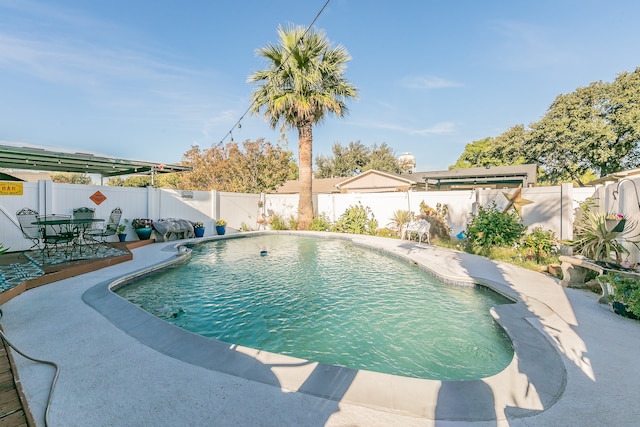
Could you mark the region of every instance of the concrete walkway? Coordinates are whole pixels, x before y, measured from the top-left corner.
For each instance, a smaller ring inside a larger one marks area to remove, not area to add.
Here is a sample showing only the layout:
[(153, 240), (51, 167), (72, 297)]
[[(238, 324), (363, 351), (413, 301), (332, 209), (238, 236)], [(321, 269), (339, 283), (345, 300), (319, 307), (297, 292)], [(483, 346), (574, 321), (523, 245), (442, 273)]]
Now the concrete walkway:
[[(479, 381), (446, 382), (410, 379), (332, 367), (207, 340), (165, 324), (135, 308), (107, 290), (109, 283), (176, 257), (175, 243), (158, 243), (133, 250), (134, 260), (27, 291), (3, 305), (2, 327), (15, 346), (31, 356), (56, 362), (61, 370), (48, 417), (50, 426), (148, 426), (199, 425), (358, 426), (634, 426), (638, 424), (637, 385), (640, 372), (640, 323), (619, 317), (606, 306), (597, 303), (598, 295), (586, 291), (563, 288), (550, 277), (509, 265), (494, 263), (483, 258), (431, 246), (384, 238), (342, 235), (360, 243), (421, 264), (445, 280), (458, 283), (481, 282), (519, 302), (494, 308), (493, 314), (513, 339), (516, 354), (511, 365), (498, 375)], [(49, 366), (34, 363), (16, 355), (19, 375), (37, 425), (45, 426), (45, 406), (54, 370)]]

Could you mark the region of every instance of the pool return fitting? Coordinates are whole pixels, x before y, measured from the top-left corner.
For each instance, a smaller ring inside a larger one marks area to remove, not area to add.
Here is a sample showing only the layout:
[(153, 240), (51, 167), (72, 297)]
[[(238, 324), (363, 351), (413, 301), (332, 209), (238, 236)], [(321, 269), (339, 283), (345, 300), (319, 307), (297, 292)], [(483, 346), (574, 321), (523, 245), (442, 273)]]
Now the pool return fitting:
[[(52, 400), (53, 396), (54, 389), (59, 375), (59, 367), (53, 362), (34, 358), (27, 355), (21, 351), (11, 343), (4, 333), (0, 327), (0, 336), (3, 341), (10, 347), (20, 355), (30, 360), (35, 362), (49, 365), (54, 367), (55, 373), (50, 387), (49, 394), (46, 405), (44, 420), (45, 426), (49, 425), (48, 421), (50, 404)], [(0, 309), (0, 319), (2, 319), (3, 315), (2, 309)]]

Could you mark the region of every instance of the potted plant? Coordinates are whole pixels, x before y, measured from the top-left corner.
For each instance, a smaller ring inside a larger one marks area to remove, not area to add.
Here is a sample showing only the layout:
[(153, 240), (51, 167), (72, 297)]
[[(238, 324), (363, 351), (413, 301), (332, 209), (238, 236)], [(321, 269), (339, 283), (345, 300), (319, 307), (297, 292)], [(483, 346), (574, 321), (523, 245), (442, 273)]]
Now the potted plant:
[(216, 231), (218, 235), (224, 235), (226, 231), (226, 221), (222, 219), (218, 219), (215, 224), (216, 228)]
[(204, 236), (205, 228), (203, 222), (199, 222), (199, 221), (194, 223), (194, 227), (195, 237), (202, 237)]
[(613, 232), (622, 232), (626, 224), (626, 219), (623, 214), (619, 213), (609, 213), (606, 217), (607, 230), (608, 229)]
[(134, 229), (140, 240), (145, 240), (149, 239), (151, 234), (152, 230), (153, 221), (148, 218), (135, 218), (132, 222), (132, 228)]
[(628, 274), (624, 272), (616, 272), (610, 271), (597, 277), (597, 281), (601, 283), (601, 286), (606, 287), (606, 293), (614, 312), (622, 316), (631, 318), (636, 320), (640, 318), (640, 278), (635, 274)]
[(583, 213), (579, 219), (574, 223), (574, 240), (569, 242), (575, 252), (595, 261), (603, 261), (608, 262), (612, 261), (612, 255), (614, 261), (619, 264), (624, 256), (629, 253), (628, 249), (623, 245), (624, 242), (638, 246), (637, 235), (632, 236), (628, 236), (624, 234), (625, 229), (631, 229), (635, 225), (625, 221), (621, 231), (615, 231), (607, 226), (607, 214), (588, 211)]
[(125, 242), (126, 240), (127, 233), (126, 232), (127, 225), (129, 221), (128, 219), (123, 219), (124, 223), (118, 225), (116, 229), (117, 234), (120, 242)]

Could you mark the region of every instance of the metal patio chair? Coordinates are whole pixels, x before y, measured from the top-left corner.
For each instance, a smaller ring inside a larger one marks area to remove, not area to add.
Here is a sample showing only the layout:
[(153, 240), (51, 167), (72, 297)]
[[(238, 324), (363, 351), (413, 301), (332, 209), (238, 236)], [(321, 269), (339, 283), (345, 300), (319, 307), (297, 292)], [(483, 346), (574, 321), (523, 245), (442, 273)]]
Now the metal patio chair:
[(64, 223), (40, 226), (41, 238), (44, 245), (43, 251), (50, 257), (54, 253), (58, 253), (62, 252), (65, 256), (71, 256), (73, 249), (73, 245), (71, 245), (77, 237), (77, 234), (70, 223), (68, 223), (72, 216), (68, 215), (53, 214), (51, 215), (43, 216), (39, 217), (40, 220), (63, 221)]
[[(94, 222), (88, 222), (84, 223), (79, 223), (74, 225), (77, 229), (78, 239), (78, 245), (80, 254), (82, 254), (82, 249), (84, 245), (93, 241), (88, 234), (94, 230)], [(88, 207), (81, 207), (79, 208), (74, 208), (72, 211), (72, 216), (74, 220), (93, 220), (95, 217), (95, 209)]]
[[(87, 207), (81, 207), (73, 209), (72, 214), (73, 218), (78, 220), (89, 219), (95, 219), (95, 209)], [(88, 223), (86, 224), (82, 224), (79, 228), (79, 236), (83, 238), (83, 240), (87, 240), (85, 235), (90, 232), (94, 229), (93, 223)]]
[(42, 236), (41, 227), (35, 223), (39, 220), (39, 216), (38, 212), (29, 208), (24, 208), (15, 213), (20, 226), (21, 231), (24, 237), (32, 242), (34, 244), (27, 250), (31, 250), (35, 248), (42, 250), (41, 243), (42, 245)]
[(86, 233), (85, 237), (97, 243), (106, 243), (107, 238), (111, 236), (115, 236), (117, 233), (117, 228), (119, 224), (122, 214), (122, 210), (118, 207), (112, 210), (109, 218), (102, 229), (93, 229)]

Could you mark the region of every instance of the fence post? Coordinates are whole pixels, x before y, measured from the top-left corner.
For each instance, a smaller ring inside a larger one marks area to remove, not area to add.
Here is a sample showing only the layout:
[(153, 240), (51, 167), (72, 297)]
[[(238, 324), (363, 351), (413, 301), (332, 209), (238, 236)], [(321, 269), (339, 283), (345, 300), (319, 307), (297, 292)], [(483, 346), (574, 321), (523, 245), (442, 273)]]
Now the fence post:
[[(211, 210), (211, 218), (215, 219), (216, 220), (220, 219), (220, 197), (219, 192), (215, 190), (211, 190), (211, 199), (212, 203)], [(215, 220), (214, 222), (215, 225)]]
[(560, 224), (560, 236), (558, 236), (560, 240), (573, 240), (573, 234), (573, 184), (571, 183), (565, 183), (561, 185), (560, 194), (561, 200), (559, 216)]
[(53, 182), (50, 180), (38, 180), (38, 206), (37, 211), (43, 216), (53, 214), (54, 207), (53, 203), (54, 197), (54, 191)]
[(146, 216), (147, 218), (156, 219), (160, 218), (159, 200), (156, 189), (151, 186), (146, 187), (147, 207), (147, 211)]

